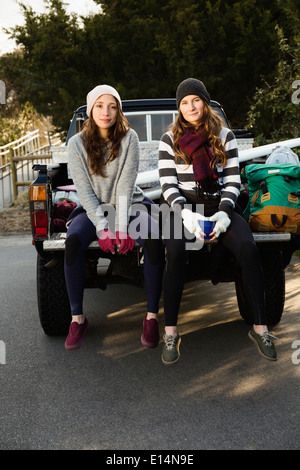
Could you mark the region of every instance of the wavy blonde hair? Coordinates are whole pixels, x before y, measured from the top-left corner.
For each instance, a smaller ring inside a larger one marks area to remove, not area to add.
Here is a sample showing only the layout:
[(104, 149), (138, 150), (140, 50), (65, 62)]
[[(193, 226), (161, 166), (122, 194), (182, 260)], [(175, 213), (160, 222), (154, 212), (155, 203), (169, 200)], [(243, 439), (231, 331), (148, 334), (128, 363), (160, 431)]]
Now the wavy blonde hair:
[(225, 167), (227, 160), (225, 149), (219, 136), (220, 135), (221, 129), (224, 124), (220, 117), (207, 103), (203, 101), (204, 105), (203, 110), (203, 117), (201, 122), (198, 126), (193, 126), (184, 119), (180, 109), (179, 110), (177, 117), (173, 125), (171, 125), (170, 129), (173, 133), (174, 139), (174, 150), (176, 162), (181, 158), (188, 166), (191, 162), (189, 156), (182, 152), (179, 146), (179, 140), (188, 128), (192, 128), (197, 132), (203, 124), (208, 134), (208, 142), (213, 151), (214, 155), (210, 163), (212, 169), (217, 163)]
[(105, 165), (117, 158), (121, 142), (124, 137), (130, 128), (130, 125), (127, 119), (123, 113), (117, 100), (116, 99), (117, 113), (116, 123), (109, 129), (108, 135), (108, 139), (111, 144), (108, 158), (105, 160), (105, 154), (107, 150), (106, 142), (101, 136), (98, 127), (93, 119), (92, 115), (85, 121), (81, 137), (87, 152), (87, 162), (93, 174), (102, 176), (103, 177), (107, 177), (105, 169)]

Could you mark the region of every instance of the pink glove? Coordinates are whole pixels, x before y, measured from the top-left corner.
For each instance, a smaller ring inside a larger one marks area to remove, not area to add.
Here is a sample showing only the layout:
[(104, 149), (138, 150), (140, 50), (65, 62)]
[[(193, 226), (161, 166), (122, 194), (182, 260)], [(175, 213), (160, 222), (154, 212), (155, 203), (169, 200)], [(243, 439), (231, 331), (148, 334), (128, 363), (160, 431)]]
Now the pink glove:
[(133, 249), (135, 244), (134, 240), (125, 232), (118, 232), (117, 230), (116, 235), (116, 243), (118, 247), (117, 249), (118, 253), (124, 254)]
[(108, 252), (115, 253), (116, 240), (115, 235), (109, 230), (111, 229), (105, 229), (100, 232), (100, 237), (99, 235), (98, 242), (100, 247), (103, 251)]

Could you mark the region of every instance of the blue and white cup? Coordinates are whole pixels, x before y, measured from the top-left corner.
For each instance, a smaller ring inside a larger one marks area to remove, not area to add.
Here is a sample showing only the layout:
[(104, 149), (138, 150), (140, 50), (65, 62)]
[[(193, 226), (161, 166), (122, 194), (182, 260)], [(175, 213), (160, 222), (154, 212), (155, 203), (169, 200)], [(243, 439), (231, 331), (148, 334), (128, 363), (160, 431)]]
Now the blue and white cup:
[(207, 219), (208, 220), (200, 220), (199, 222), (201, 229), (205, 234), (204, 239), (210, 239), (210, 238), (209, 234), (213, 231), (215, 224), (215, 222), (213, 222)]

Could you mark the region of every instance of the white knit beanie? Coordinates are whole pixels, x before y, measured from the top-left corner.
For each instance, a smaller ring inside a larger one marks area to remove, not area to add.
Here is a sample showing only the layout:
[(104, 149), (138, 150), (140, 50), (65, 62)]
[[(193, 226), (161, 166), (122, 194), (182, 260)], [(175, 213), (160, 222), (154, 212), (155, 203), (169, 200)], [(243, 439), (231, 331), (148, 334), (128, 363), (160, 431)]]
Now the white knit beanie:
[(121, 110), (122, 108), (122, 104), (120, 96), (116, 89), (108, 85), (98, 85), (92, 90), (87, 94), (87, 115), (90, 116), (91, 111), (95, 102), (100, 96), (104, 94), (108, 94), (114, 96), (118, 101), (120, 105)]

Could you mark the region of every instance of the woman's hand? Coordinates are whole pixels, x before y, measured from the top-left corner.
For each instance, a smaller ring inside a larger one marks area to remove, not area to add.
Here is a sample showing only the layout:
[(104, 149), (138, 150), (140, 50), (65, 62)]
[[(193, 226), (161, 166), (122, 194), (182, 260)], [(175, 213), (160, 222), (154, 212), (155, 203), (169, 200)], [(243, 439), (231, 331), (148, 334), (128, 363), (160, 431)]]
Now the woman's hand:
[(116, 242), (116, 238), (114, 234), (112, 233), (110, 229), (105, 229), (101, 231), (99, 235), (98, 242), (100, 247), (103, 251), (108, 252), (115, 253)]
[(192, 211), (188, 209), (184, 209), (181, 211), (181, 215), (183, 219), (183, 223), (185, 227), (190, 233), (194, 233), (197, 238), (204, 238), (205, 234), (202, 230), (199, 223), (200, 220), (207, 220), (207, 218), (198, 213)]
[(134, 240), (125, 232), (121, 232), (117, 231), (116, 234), (116, 238), (117, 252), (121, 254), (124, 254), (133, 249), (135, 244)]
[(219, 237), (221, 233), (227, 232), (226, 231), (231, 222), (226, 212), (222, 211), (218, 211), (212, 216), (208, 219), (212, 222), (216, 222), (214, 229), (211, 233), (210, 236), (212, 236), (211, 240), (213, 240)]

